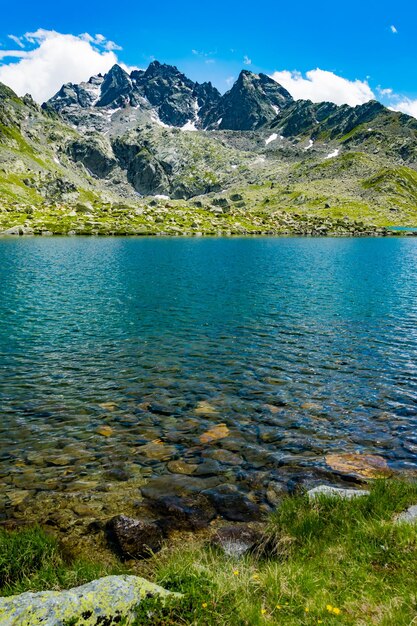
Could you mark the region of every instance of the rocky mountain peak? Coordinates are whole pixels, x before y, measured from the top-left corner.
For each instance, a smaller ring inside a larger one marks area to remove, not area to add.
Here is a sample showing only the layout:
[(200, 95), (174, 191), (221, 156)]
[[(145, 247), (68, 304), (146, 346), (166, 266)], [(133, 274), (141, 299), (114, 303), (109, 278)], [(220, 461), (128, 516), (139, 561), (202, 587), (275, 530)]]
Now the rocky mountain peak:
[(105, 76), (101, 86), (101, 96), (95, 106), (102, 107), (107, 106), (113, 103), (121, 104), (123, 98), (128, 97), (132, 89), (132, 82), (129, 74), (118, 65), (116, 63)]
[(281, 110), (292, 104), (293, 99), (287, 90), (265, 74), (256, 74), (247, 70), (242, 70), (237, 80), (229, 91), (224, 95), (216, 108), (210, 112), (207, 127), (212, 128), (235, 130), (253, 130), (273, 120)]

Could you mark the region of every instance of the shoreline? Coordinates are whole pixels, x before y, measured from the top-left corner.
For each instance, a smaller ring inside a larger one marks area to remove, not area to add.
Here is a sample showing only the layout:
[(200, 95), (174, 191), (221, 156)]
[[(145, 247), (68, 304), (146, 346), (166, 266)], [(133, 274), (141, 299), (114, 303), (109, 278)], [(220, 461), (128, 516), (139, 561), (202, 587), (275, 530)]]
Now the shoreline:
[(417, 228), (416, 231), (391, 231), (379, 232), (373, 231), (353, 233), (306, 234), (294, 233), (267, 232), (245, 233), (218, 234), (210, 233), (199, 234), (185, 233), (181, 234), (159, 233), (132, 233), (128, 232), (114, 233), (80, 233), (74, 234), (49, 232), (45, 233), (0, 233), (0, 239), (25, 239), (54, 237), (59, 238), (71, 238), (76, 239), (84, 237), (91, 238), (95, 237), (102, 238), (131, 238), (144, 239), (148, 238), (153, 239), (234, 239), (259, 238), (290, 239), (294, 238), (315, 239), (337, 239), (368, 238), (417, 237)]
[(135, 618), (127, 623), (139, 626), (151, 623), (155, 626), (170, 624), (221, 626), (275, 625), (308, 626), (318, 623), (331, 625), (364, 623), (408, 625), (417, 617), (413, 599), (417, 557), (414, 519), (409, 513), (417, 502), (417, 485), (415, 480), (377, 479), (368, 480), (363, 492), (356, 487), (344, 493), (303, 491), (283, 499), (263, 523), (216, 524), (198, 532), (180, 531), (163, 540), (149, 553), (134, 553), (135, 549), (143, 545), (144, 527), (132, 525), (128, 518), (113, 521), (112, 535), (108, 526), (105, 530), (111, 551), (111, 558), (97, 549), (69, 545), (58, 538), (52, 527), (30, 527), (0, 528), (0, 596), (13, 596), (19, 607), (19, 595), (25, 591), (62, 590), (85, 584), (109, 575), (137, 575), (170, 591), (184, 594), (166, 603), (150, 597), (140, 603)]

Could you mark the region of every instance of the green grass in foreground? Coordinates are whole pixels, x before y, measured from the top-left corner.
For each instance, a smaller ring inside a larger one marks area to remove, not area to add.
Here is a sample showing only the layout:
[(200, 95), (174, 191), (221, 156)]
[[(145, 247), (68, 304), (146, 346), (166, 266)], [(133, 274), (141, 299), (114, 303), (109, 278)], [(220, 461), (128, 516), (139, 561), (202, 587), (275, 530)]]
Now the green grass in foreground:
[[(147, 562), (134, 567), (134, 573), (139, 573), (168, 588), (184, 593), (184, 600), (163, 606), (154, 600), (147, 600), (140, 606), (136, 624), (171, 625), (175, 624), (232, 626), (274, 624), (302, 625), (369, 624), (407, 626), (417, 620), (417, 526), (392, 524), (394, 515), (417, 501), (417, 485), (393, 480), (380, 480), (371, 485), (371, 496), (351, 501), (345, 501), (323, 497), (311, 504), (304, 495), (288, 498), (270, 518), (266, 531), (265, 544), (258, 553), (237, 561), (229, 558), (195, 540), (174, 548), (168, 547)], [(19, 592), (28, 589), (68, 587), (107, 573), (99, 566), (65, 562), (56, 543), (38, 530), (0, 534), (0, 583), (3, 593)]]

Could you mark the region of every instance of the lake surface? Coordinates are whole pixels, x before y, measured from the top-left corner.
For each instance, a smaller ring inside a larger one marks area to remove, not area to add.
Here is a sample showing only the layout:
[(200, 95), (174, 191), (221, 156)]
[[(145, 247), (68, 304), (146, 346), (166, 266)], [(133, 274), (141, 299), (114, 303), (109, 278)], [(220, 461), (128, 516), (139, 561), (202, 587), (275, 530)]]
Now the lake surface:
[[(399, 237), (383, 239), (280, 238), (204, 239), (52, 238), (0, 239), (0, 480), (3, 496), (17, 489), (31, 492), (105, 488), (110, 484), (126, 484), (135, 477), (173, 476), (178, 459), (199, 476), (223, 475), (223, 480), (249, 488), (254, 475), (264, 484), (272, 478), (308, 475), (326, 469), (325, 454), (362, 451), (383, 456), (393, 469), (417, 469), (417, 240)], [(216, 439), (219, 424), (226, 424), (228, 436)], [(215, 429), (209, 441), (200, 436)]]

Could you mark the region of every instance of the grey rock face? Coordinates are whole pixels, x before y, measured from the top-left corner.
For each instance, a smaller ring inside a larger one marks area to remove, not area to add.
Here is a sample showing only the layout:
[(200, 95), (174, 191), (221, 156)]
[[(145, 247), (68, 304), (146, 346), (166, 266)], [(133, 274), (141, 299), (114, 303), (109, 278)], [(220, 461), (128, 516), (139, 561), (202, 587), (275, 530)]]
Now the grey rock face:
[(58, 626), (75, 623), (80, 626), (94, 626), (98, 624), (131, 624), (135, 617), (135, 610), (144, 597), (158, 596), (162, 598), (179, 596), (168, 591), (141, 578), (134, 576), (108, 576), (79, 587), (60, 592), (52, 591), (47, 591), (36, 593), (29, 592), (0, 599), (0, 623), (4, 626), (33, 626), (37, 624), (44, 626)]
[(153, 61), (145, 72), (133, 72), (132, 77), (137, 92), (147, 99), (152, 106), (157, 108), (159, 117), (166, 124), (174, 126), (182, 126), (189, 121), (199, 122), (199, 108), (207, 106), (213, 106), (220, 98), (219, 92), (209, 83), (198, 84), (190, 80), (175, 67)]
[(160, 527), (156, 523), (146, 520), (137, 520), (123, 515), (119, 515), (111, 519), (108, 524), (108, 531), (111, 538), (116, 544), (121, 553), (124, 558), (145, 558), (150, 556), (161, 549), (163, 538), (163, 534)]
[(143, 195), (168, 194), (170, 188), (168, 179), (160, 162), (155, 159), (146, 149), (142, 149), (129, 163), (127, 172), (127, 176), (129, 181), (137, 192)]
[(106, 145), (102, 139), (93, 135), (87, 135), (84, 137), (76, 140), (70, 143), (67, 147), (67, 154), (76, 162), (80, 162), (93, 174), (100, 178), (106, 177), (114, 168), (118, 164), (111, 150), (111, 147)]
[(99, 99), (101, 85), (104, 79), (101, 75), (98, 75), (90, 78), (88, 82), (83, 82), (79, 84), (68, 83), (62, 86), (58, 93), (47, 102), (57, 111), (60, 112), (67, 107), (76, 106), (83, 108), (93, 107)]
[(321, 485), (308, 491), (307, 494), (310, 500), (314, 500), (321, 496), (336, 497), (336, 498), (351, 499), (358, 497), (368, 496), (370, 492), (366, 490), (349, 489), (334, 487), (325, 485)]

